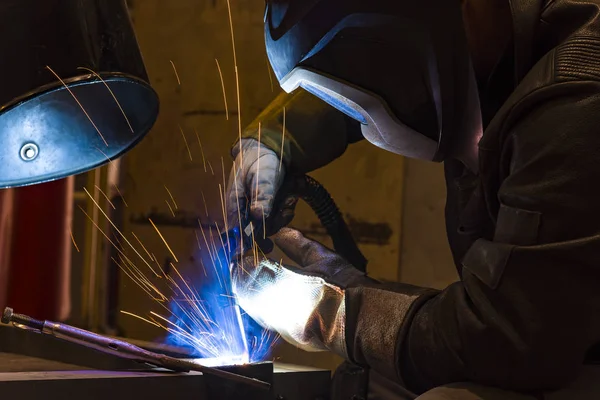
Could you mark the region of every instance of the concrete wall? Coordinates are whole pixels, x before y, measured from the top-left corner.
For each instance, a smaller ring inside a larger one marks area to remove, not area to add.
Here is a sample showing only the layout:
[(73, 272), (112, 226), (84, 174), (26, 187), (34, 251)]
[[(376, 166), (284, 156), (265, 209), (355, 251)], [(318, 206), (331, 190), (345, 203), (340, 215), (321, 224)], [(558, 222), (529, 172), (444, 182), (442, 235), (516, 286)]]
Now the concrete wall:
[(459, 278), (457, 274), (447, 241), (444, 220), (444, 211), (446, 194), (442, 164), (433, 163), (406, 159), (405, 164), (402, 237), (402, 256), (399, 277), (401, 281), (412, 284), (442, 289)]
[[(279, 93), (270, 75), (264, 49), (262, 27), (264, 1), (257, 0), (233, 0), (231, 9), (236, 43), (241, 107), (238, 108), (227, 3), (223, 0), (132, 0), (131, 4), (134, 23), (152, 82), (161, 97), (161, 113), (155, 128), (145, 140), (125, 158), (127, 174), (122, 190), (127, 203), (125, 232), (134, 244), (132, 231), (161, 265), (168, 265), (174, 258), (152, 226), (148, 224), (148, 217), (152, 217), (180, 263), (175, 263), (184, 275), (199, 274), (196, 219), (200, 218), (204, 224), (221, 223), (221, 205), (219, 187), (232, 164), (227, 152), (237, 136), (239, 111), (243, 127)], [(344, 156), (329, 166), (313, 174), (332, 194), (347, 217), (363, 251), (370, 261), (369, 270), (374, 277), (395, 280), (401, 275), (399, 269), (402, 219), (403, 159), (377, 149), (367, 142), (352, 146)], [(163, 305), (150, 299), (136, 284), (122, 275), (120, 309), (145, 316), (151, 310), (164, 313)], [(280, 345), (273, 356), (286, 361), (333, 368), (339, 359), (327, 353), (315, 354), (302, 352), (288, 345)], [(118, 321), (126, 336), (152, 340), (163, 332), (141, 321), (123, 314)], [(319, 240), (327, 241), (318, 228), (318, 222), (310, 210), (301, 203), (294, 225)], [(216, 59), (220, 64), (227, 100), (226, 108), (218, 69)], [(176, 220), (180, 223), (191, 221), (189, 227), (168, 225)], [(165, 290), (165, 284), (156, 278), (157, 286)], [(413, 280), (419, 274), (417, 268), (410, 275)], [(417, 264), (419, 257), (415, 255), (410, 262)], [(139, 252), (145, 251), (136, 243)]]

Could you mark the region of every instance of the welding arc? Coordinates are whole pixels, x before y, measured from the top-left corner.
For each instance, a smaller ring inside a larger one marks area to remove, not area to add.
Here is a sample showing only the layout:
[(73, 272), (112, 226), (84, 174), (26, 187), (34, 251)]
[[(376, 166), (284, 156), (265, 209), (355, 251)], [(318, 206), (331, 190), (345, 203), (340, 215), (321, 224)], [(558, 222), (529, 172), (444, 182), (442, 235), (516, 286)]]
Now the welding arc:
[(211, 367), (207, 367), (188, 360), (180, 359), (157, 353), (152, 352), (122, 340), (105, 336), (68, 325), (45, 320), (41, 321), (25, 315), (14, 313), (12, 308), (6, 307), (0, 321), (7, 324), (12, 323), (17, 327), (45, 334), (69, 342), (122, 358), (143, 362), (167, 369), (179, 372), (195, 371), (252, 386), (266, 391), (270, 390), (271, 385), (267, 382)]

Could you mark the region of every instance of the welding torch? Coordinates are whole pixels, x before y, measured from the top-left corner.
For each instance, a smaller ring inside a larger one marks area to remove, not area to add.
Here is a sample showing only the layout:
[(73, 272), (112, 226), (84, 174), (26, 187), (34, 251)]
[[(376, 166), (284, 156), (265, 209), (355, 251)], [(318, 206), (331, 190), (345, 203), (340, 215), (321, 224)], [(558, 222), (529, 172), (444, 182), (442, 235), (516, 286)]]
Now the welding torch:
[(6, 307), (0, 321), (6, 324), (12, 323), (16, 327), (39, 333), (46, 334), (54, 337), (108, 354), (176, 372), (186, 372), (195, 371), (252, 386), (267, 391), (271, 389), (271, 384), (260, 380), (202, 365), (194, 361), (186, 360), (152, 352), (129, 343), (125, 341), (105, 336), (64, 324), (45, 320), (41, 321), (25, 315), (14, 313), (12, 308)]
[(280, 189), (275, 199), (272, 215), (263, 224), (259, 221), (251, 221), (247, 211), (241, 213), (240, 226), (237, 226), (222, 234), (222, 239), (229, 251), (229, 259), (232, 260), (236, 257), (253, 248), (255, 243), (264, 254), (272, 252), (273, 244), (267, 237), (274, 234), (281, 226), (277, 220), (277, 216), (281, 214), (284, 208), (284, 199), (291, 197), (300, 198), (305, 201), (317, 216), (319, 220), (332, 240), (334, 249), (342, 257), (360, 271), (366, 272), (367, 260), (359, 249), (339, 209), (329, 193), (318, 181), (307, 175), (295, 175), (286, 180)]

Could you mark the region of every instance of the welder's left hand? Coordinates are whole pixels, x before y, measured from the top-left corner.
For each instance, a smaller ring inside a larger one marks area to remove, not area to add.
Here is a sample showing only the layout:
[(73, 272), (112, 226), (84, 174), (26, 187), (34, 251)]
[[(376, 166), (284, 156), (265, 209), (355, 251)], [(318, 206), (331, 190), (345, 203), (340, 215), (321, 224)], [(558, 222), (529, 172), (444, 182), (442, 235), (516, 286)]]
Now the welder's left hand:
[(233, 288), (242, 309), (264, 328), (276, 331), (288, 342), (308, 351), (330, 350), (347, 359), (346, 340), (346, 321), (345, 290), (351, 287), (367, 285), (377, 283), (354, 267), (340, 256), (319, 243), (304, 237), (300, 232), (288, 228), (284, 228), (272, 238), (276, 245), (301, 268), (286, 266), (265, 258), (255, 260), (253, 256), (245, 257), (232, 269)]

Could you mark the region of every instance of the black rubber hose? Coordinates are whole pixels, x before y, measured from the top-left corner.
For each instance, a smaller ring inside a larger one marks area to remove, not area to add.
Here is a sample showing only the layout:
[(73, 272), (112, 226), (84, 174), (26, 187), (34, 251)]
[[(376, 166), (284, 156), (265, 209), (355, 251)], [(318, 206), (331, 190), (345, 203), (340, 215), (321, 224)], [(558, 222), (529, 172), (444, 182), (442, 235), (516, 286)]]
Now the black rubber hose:
[(317, 181), (313, 178), (306, 175), (298, 179), (296, 187), (296, 195), (307, 203), (315, 213), (331, 238), (333, 242), (334, 250), (355, 267), (361, 271), (366, 272), (367, 260), (358, 247), (346, 223), (335, 202), (325, 188)]

